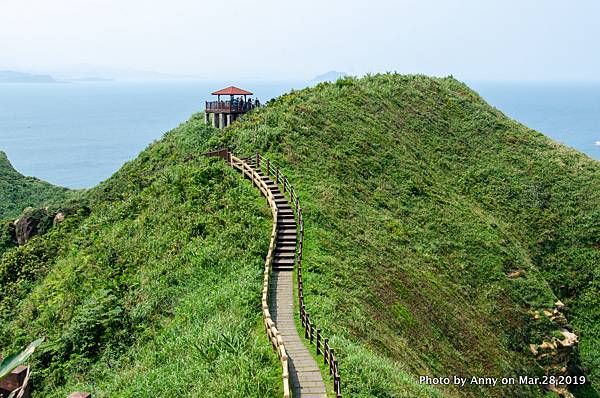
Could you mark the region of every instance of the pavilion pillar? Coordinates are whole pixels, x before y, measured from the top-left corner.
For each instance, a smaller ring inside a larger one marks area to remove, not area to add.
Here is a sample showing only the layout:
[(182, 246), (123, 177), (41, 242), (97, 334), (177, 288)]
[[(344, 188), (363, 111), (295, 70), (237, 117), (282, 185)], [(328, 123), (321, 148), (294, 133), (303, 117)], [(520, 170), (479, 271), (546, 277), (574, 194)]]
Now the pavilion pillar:
[(209, 113), (205, 111), (204, 115), (205, 117), (205, 124), (208, 125), (210, 124), (210, 117)]
[(232, 123), (234, 119), (234, 115), (232, 114), (227, 114), (227, 123), (228, 127)]
[(226, 118), (224, 113), (220, 113), (219, 116), (220, 120), (219, 121), (220, 128), (222, 128), (226, 127)]
[(213, 113), (213, 127), (218, 128), (220, 128), (219, 124), (220, 118), (218, 113)]

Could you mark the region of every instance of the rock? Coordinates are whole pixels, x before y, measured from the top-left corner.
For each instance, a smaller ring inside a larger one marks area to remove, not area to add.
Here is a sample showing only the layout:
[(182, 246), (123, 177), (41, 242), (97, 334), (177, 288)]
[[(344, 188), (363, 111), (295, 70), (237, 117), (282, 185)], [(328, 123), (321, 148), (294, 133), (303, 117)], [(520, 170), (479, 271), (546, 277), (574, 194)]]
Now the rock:
[(557, 341), (564, 347), (570, 347), (576, 345), (579, 341), (579, 337), (575, 334), (565, 329), (559, 330), (564, 337), (563, 341), (562, 339)]
[(62, 212), (58, 212), (54, 217), (53, 221), (53, 225), (55, 226), (63, 222), (65, 218), (65, 214)]
[(38, 209), (29, 207), (25, 209), (21, 217), (15, 221), (15, 234), (18, 245), (24, 245), (33, 236), (39, 233), (48, 230), (51, 225), (52, 216), (48, 214), (48, 209)]
[(540, 318), (540, 314), (539, 311), (535, 310), (529, 312), (533, 318), (534, 320), (538, 320)]
[(537, 356), (538, 354), (537, 345), (535, 344), (529, 344), (530, 351), (531, 351), (534, 356)]
[[(549, 341), (544, 341), (539, 345), (533, 344), (529, 344), (530, 350), (542, 367), (546, 375), (551, 376), (569, 375), (573, 373), (569, 366), (573, 363), (572, 358), (574, 347), (579, 343), (579, 337), (573, 333), (566, 317), (562, 312), (566, 307), (560, 300), (556, 300), (554, 309), (548, 310), (544, 310), (543, 313), (553, 324), (557, 329)], [(560, 385), (552, 384), (545, 386), (547, 390), (553, 391), (562, 397), (567, 398), (574, 397), (568, 389), (569, 385)]]
[(556, 344), (553, 342), (543, 341), (542, 344), (537, 347), (541, 350), (553, 350), (556, 348)]
[(517, 271), (512, 271), (507, 274), (507, 276), (509, 279), (513, 279), (521, 277), (523, 275), (523, 271), (519, 270), (515, 270)]
[(564, 398), (575, 398), (573, 394), (568, 391), (567, 387), (561, 386), (560, 387), (555, 385), (550, 385), (546, 387), (548, 390), (553, 392)]

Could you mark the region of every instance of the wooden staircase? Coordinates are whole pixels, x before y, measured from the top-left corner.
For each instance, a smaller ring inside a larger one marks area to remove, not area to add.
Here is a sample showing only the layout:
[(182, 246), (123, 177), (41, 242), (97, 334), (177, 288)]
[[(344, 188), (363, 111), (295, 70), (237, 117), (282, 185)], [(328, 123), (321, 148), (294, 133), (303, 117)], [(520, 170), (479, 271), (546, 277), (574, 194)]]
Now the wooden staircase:
[(298, 235), (298, 229), (293, 208), (280, 190), (278, 185), (257, 166), (256, 157), (244, 160), (260, 177), (273, 196), (277, 208), (276, 231), (276, 237), (272, 263), (272, 278), (269, 286), (270, 292), (270, 313), (282, 337), (289, 360), (289, 375), (292, 393), (292, 397), (317, 398), (327, 398), (326, 388), (318, 365), (302, 341), (297, 331), (294, 318), (293, 277)]
[[(273, 226), (269, 248), (265, 263), (262, 303), (263, 316), (266, 332), (281, 361), (284, 391), (284, 397), (327, 398), (327, 393), (320, 369), (298, 333), (294, 316), (294, 282), (297, 282), (297, 291), (299, 303), (298, 312), (305, 338), (309, 344), (315, 345), (317, 357), (322, 356), (324, 365), (328, 366), (333, 381), (334, 397), (341, 398), (341, 386), (336, 355), (330, 344), (309, 316), (304, 303), (302, 273), (302, 258), (304, 231), (302, 211), (295, 189), (277, 167), (257, 153), (253, 158), (236, 158), (227, 148), (202, 154), (208, 157), (219, 157), (252, 181), (253, 186), (257, 187), (266, 198), (273, 215)], [(297, 281), (294, 281), (294, 271), (297, 271)], [(287, 192), (289, 200), (285, 197)]]

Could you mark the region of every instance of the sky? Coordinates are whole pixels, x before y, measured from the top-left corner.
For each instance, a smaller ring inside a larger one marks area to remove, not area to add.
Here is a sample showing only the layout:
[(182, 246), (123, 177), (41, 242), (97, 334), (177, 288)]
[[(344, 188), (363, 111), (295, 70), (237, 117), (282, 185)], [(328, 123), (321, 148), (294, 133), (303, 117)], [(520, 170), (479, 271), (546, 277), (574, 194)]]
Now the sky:
[(453, 75), (459, 79), (475, 81), (600, 81), (600, 0), (412, 0), (344, 0), (297, 1), (281, 0), (168, 0), (0, 0), (0, 69), (45, 72), (85, 64), (129, 69), (157, 71), (162, 73), (218, 80), (231, 78), (277, 80), (308, 79), (333, 69), (354, 75), (390, 71), (441, 76)]

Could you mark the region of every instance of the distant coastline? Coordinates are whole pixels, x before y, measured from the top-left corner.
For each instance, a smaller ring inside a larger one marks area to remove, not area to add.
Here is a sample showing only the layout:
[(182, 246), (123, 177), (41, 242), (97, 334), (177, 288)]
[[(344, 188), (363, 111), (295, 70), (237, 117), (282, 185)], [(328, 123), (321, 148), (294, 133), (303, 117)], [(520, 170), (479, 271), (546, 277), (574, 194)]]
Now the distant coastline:
[(0, 71), (0, 83), (59, 83), (52, 76), (44, 74), (33, 74), (21, 72), (13, 71)]

